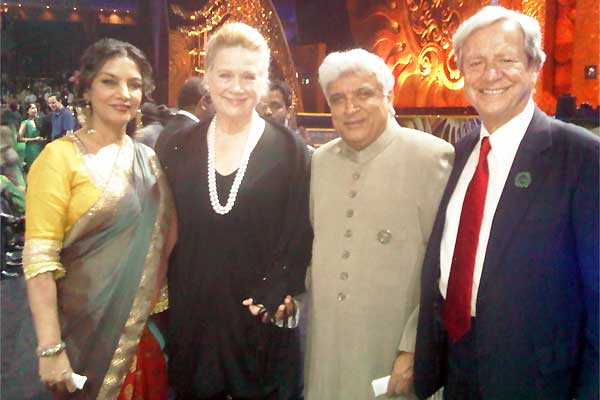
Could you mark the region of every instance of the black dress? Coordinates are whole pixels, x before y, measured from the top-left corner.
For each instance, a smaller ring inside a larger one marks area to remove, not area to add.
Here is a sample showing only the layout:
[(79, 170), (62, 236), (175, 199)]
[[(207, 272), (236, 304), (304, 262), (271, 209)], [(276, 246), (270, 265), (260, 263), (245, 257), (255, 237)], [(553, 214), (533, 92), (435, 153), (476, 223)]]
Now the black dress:
[[(286, 293), (295, 294), (303, 291), (304, 272), (309, 261), (312, 237), (308, 216), (308, 157), (305, 146), (288, 131), (269, 124), (253, 151), (233, 209), (227, 215), (219, 215), (211, 207), (208, 193), (206, 132), (209, 121), (178, 134), (160, 157), (170, 181), (177, 208), (179, 224), (179, 239), (171, 260), (168, 273), (170, 297), (170, 332), (168, 342), (170, 382), (179, 393), (204, 398), (223, 392), (242, 398), (258, 398), (277, 391), (279, 399), (299, 399), (301, 390), (301, 364), (297, 329), (283, 329), (261, 323), (240, 303), (249, 296), (270, 303), (281, 303)], [(225, 204), (236, 172), (226, 176), (217, 175), (217, 188), (221, 204)]]

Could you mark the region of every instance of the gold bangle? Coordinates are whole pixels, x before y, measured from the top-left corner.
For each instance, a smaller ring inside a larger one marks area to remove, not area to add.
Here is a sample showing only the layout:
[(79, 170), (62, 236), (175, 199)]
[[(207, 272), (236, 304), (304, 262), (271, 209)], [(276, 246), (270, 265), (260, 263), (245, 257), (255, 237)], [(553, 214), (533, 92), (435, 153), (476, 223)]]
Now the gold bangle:
[(38, 357), (52, 357), (57, 355), (61, 353), (65, 350), (66, 346), (66, 342), (62, 341), (60, 343), (54, 346), (42, 349), (37, 348), (36, 352)]

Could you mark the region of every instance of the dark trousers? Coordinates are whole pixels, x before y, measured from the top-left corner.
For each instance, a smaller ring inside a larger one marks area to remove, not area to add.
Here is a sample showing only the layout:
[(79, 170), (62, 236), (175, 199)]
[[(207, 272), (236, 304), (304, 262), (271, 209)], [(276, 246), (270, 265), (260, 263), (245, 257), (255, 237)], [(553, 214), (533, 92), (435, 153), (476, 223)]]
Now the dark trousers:
[(177, 397), (177, 400), (277, 400), (277, 392), (273, 392), (265, 397), (255, 398), (239, 398), (233, 397), (225, 393), (220, 393), (210, 397), (206, 398), (198, 398), (193, 396), (191, 397)]
[(458, 342), (454, 343), (448, 340), (448, 370), (447, 382), (444, 391), (444, 400), (482, 400), (478, 377), (478, 361), (476, 353), (476, 332), (477, 328), (476, 319), (472, 317), (471, 322), (471, 328)]

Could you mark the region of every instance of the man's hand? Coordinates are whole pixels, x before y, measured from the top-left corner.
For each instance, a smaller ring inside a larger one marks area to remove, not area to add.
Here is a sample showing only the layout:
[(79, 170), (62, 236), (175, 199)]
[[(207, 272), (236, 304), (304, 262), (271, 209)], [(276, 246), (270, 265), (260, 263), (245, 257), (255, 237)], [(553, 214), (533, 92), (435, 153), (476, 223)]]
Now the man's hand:
[(388, 396), (406, 395), (413, 393), (413, 375), (414, 353), (404, 352), (400, 352), (396, 359), (392, 370), (390, 379), (388, 384), (387, 393)]
[(273, 319), (271, 317), (262, 304), (254, 304), (253, 298), (246, 299), (241, 303), (248, 308), (251, 314), (260, 318), (263, 323), (266, 323), (270, 321), (274, 323), (281, 321), (287, 321), (288, 318), (295, 316), (296, 312), (296, 308), (295, 303), (292, 298), (293, 297), (289, 295), (285, 297), (285, 298), (282, 304), (280, 304), (277, 310)]

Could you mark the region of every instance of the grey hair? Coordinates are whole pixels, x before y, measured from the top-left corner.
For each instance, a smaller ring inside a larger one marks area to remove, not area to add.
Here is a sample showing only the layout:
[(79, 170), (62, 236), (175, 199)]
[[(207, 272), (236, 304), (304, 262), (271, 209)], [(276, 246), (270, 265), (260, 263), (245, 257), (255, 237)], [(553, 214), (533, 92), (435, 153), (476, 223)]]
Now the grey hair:
[[(318, 72), (320, 85), (325, 96), (329, 102), (327, 89), (330, 83), (336, 80), (342, 75), (346, 73), (359, 72), (370, 73), (374, 74), (377, 80), (381, 84), (384, 96), (393, 91), (395, 79), (391, 71), (382, 59), (378, 56), (363, 49), (358, 48), (342, 52), (333, 52), (326, 56), (319, 68)], [(393, 113), (393, 105), (391, 110)]]
[(514, 23), (520, 28), (523, 33), (524, 39), (524, 49), (530, 64), (533, 62), (540, 70), (546, 57), (541, 45), (541, 29), (539, 23), (536, 19), (524, 14), (499, 6), (486, 6), (463, 22), (456, 31), (452, 39), (457, 59), (457, 66), (462, 70), (462, 51), (465, 43), (469, 36), (477, 30), (501, 21), (509, 21)]

